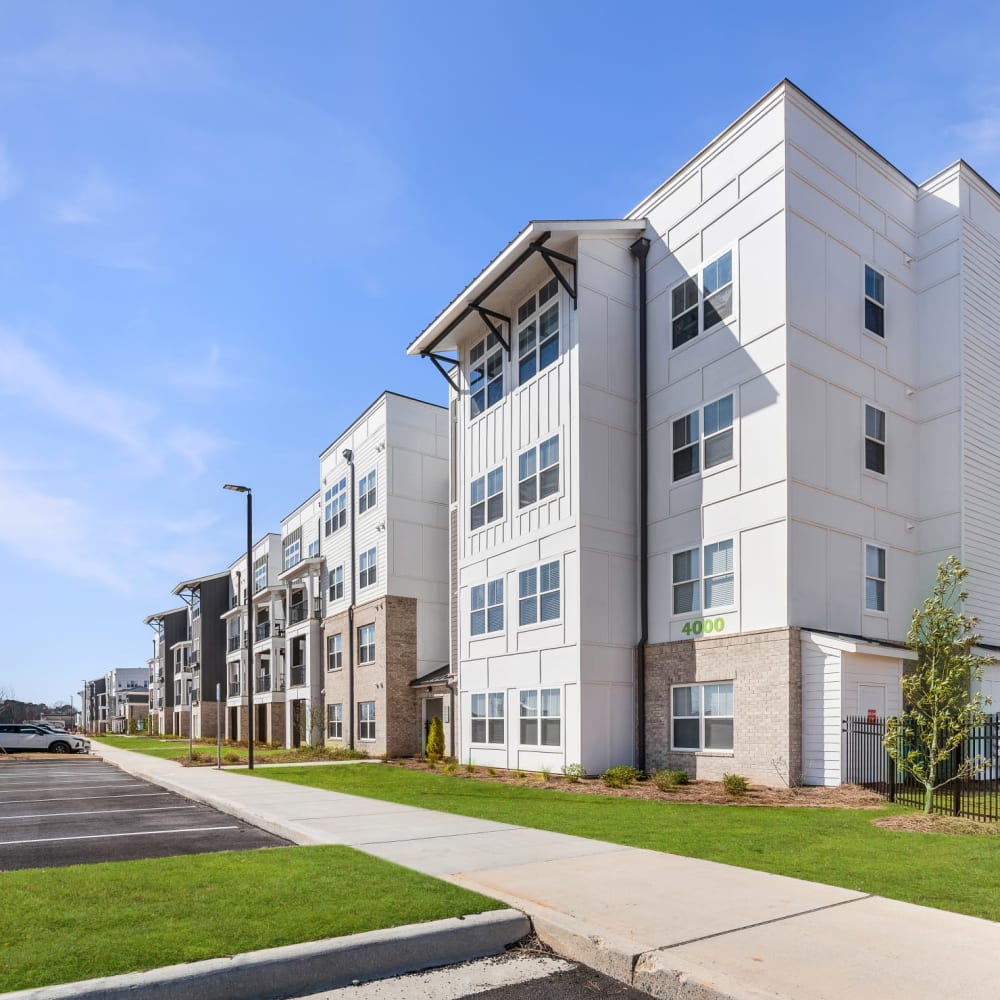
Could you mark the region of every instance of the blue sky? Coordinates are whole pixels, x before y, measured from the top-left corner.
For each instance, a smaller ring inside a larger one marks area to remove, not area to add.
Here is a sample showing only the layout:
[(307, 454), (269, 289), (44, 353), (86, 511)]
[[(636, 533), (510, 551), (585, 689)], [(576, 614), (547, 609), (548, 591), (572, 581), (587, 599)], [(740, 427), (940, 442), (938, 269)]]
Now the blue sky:
[(566, 3), (100, 2), (0, 4), (0, 584), (5, 634), (0, 655), (0, 686), (23, 700), (65, 700), (88, 678), (116, 666), (143, 666), (152, 646), (144, 615), (174, 605), (170, 589), (182, 579), (227, 568), (244, 546), (244, 501), (220, 487), (232, 480), (253, 485), (257, 537), (317, 488), (317, 455), (383, 388), (444, 402), (444, 382), (428, 363), (404, 357), (405, 346), (530, 218), (611, 218), (627, 211), (786, 75), (916, 181), (962, 156), (994, 184), (1000, 184), (1000, 14), (993, 4), (833, 4), (608, 4)]

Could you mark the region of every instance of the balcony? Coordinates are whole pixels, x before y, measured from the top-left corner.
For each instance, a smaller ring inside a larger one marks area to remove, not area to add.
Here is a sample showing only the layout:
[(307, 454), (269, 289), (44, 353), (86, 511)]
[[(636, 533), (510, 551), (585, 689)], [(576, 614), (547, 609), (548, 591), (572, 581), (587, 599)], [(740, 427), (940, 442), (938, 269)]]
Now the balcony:
[(257, 677), (257, 690), (261, 692), (268, 691), (271, 689), (271, 677), (270, 673), (260, 673)]
[(228, 642), (228, 651), (230, 652), (238, 650), (241, 648), (241, 641), (240, 636), (230, 636)]
[(230, 697), (236, 696), (240, 696), (240, 685), (238, 681), (230, 681), (228, 688), (228, 693)]
[(309, 616), (307, 603), (303, 601), (297, 604), (291, 605), (289, 611), (289, 620), (290, 624), (295, 624), (306, 620)]
[(271, 633), (271, 622), (264, 622), (257, 625), (255, 631), (255, 635), (256, 641), (264, 640), (269, 638)]
[(305, 682), (305, 665), (296, 666), (294, 664), (291, 668), (291, 686), (302, 686)]
[(230, 601), (229, 609), (233, 609), (239, 606), (241, 602), (240, 601), (238, 595), (232, 595)]

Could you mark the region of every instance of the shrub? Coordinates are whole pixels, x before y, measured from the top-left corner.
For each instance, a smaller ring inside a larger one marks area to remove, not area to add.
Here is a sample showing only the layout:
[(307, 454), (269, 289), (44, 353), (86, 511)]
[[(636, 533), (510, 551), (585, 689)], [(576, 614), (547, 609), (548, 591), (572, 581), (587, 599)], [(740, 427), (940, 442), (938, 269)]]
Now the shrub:
[(653, 772), (652, 780), (657, 789), (664, 791), (669, 791), (679, 786), (688, 784), (688, 776), (687, 772), (679, 770), (670, 770), (664, 769)]
[(443, 765), (442, 770), (444, 774), (452, 775), (456, 773), (457, 769), (457, 765), (455, 761), (449, 761)]
[(525, 779), (526, 775), (524, 771), (518, 768), (513, 771), (513, 776), (516, 780), (520, 780)]
[(586, 776), (586, 771), (583, 765), (579, 763), (573, 763), (562, 766), (562, 772), (568, 782), (574, 783), (579, 782), (582, 778)]
[(546, 783), (550, 780), (551, 774), (550, 769), (543, 767), (538, 773), (540, 782)]
[(473, 763), (470, 752), (469, 758), (465, 766), (465, 772), (472, 774), (477, 773), (478, 767)]
[(425, 750), (428, 757), (432, 759), (440, 759), (444, 754), (445, 749), (443, 725), (440, 717), (434, 716), (431, 721), (428, 733)]
[(496, 768), (492, 767), (486, 767), (486, 773), (491, 777), (495, 777), (498, 773)]
[(230, 751), (222, 755), (222, 762), (232, 764), (241, 763), (243, 759), (239, 753), (232, 751)]
[(749, 783), (746, 777), (738, 774), (723, 774), (723, 785), (726, 792), (729, 796), (736, 798), (746, 795), (749, 789)]
[(607, 787), (612, 788), (623, 788), (633, 784), (642, 777), (642, 772), (630, 765), (616, 765), (606, 770), (602, 776), (602, 779)]

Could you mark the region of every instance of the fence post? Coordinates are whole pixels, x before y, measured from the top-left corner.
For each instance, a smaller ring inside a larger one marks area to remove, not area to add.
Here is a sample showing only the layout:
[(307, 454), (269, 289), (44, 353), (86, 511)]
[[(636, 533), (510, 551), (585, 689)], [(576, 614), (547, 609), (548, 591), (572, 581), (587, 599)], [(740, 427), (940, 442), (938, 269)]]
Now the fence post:
[(955, 776), (953, 779), (953, 794), (952, 811), (954, 816), (960, 816), (961, 802), (962, 783), (958, 777), (958, 773), (961, 767), (963, 750), (961, 745), (954, 750)]
[(896, 793), (897, 771), (895, 758), (885, 751), (889, 759), (889, 776), (890, 780), (888, 797), (888, 801), (894, 804), (896, 797)]

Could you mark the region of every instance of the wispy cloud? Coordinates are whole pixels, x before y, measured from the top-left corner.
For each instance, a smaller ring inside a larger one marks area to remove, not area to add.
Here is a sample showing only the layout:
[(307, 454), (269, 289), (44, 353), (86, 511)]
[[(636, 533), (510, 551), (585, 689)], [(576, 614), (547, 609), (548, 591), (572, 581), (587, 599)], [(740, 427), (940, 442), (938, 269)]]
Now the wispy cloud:
[(226, 357), (221, 347), (215, 343), (206, 347), (204, 355), (199, 357), (197, 364), (190, 363), (166, 372), (164, 379), (167, 383), (176, 387), (194, 392), (209, 392), (232, 388), (240, 384), (243, 380), (234, 373), (232, 361)]
[(50, 214), (51, 221), (59, 224), (73, 226), (90, 226), (107, 224), (125, 211), (132, 200), (122, 187), (112, 182), (102, 171), (92, 169), (73, 193), (53, 205)]
[(180, 535), (188, 535), (201, 533), (207, 531), (221, 521), (218, 514), (208, 511), (198, 511), (185, 518), (166, 521), (162, 526), (170, 533)]
[(205, 429), (182, 425), (167, 429), (162, 436), (163, 443), (170, 452), (182, 459), (194, 473), (199, 474), (204, 471), (210, 458), (223, 450), (227, 443), (225, 439)]
[(6, 200), (13, 196), (20, 185), (20, 181), (12, 166), (5, 147), (0, 144), (0, 201)]

